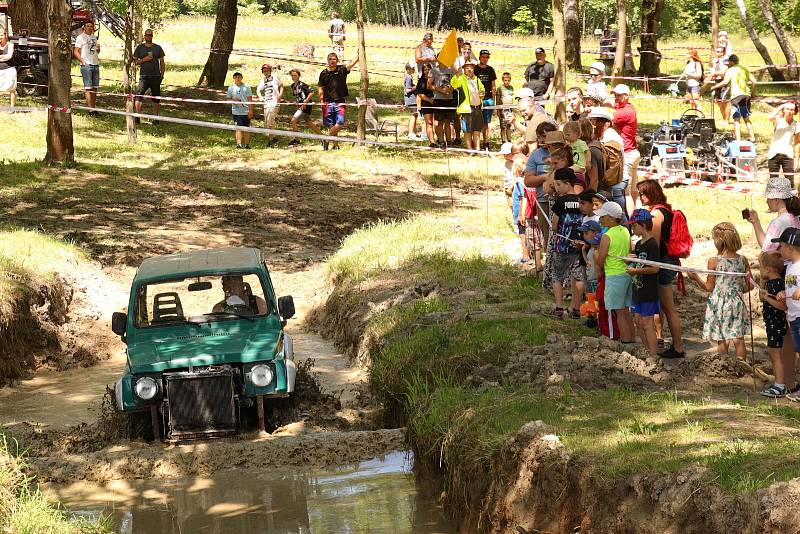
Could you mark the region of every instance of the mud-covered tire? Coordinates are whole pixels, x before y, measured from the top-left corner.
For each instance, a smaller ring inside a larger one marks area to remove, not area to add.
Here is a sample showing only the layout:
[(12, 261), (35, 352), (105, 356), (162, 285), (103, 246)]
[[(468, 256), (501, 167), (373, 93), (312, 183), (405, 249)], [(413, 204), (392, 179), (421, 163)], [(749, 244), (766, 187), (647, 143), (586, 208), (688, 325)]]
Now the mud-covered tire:
[[(144, 411), (142, 412), (134, 412), (128, 414), (127, 425), (127, 432), (129, 439), (141, 439), (150, 442), (155, 441), (151, 419), (150, 411)], [(159, 428), (163, 438), (163, 425), (159, 419)]]
[(28, 97), (39, 96), (43, 96), (47, 95), (47, 88), (48, 78), (42, 71), (32, 68), (26, 68), (18, 70), (17, 83), (17, 91), (18, 95)]

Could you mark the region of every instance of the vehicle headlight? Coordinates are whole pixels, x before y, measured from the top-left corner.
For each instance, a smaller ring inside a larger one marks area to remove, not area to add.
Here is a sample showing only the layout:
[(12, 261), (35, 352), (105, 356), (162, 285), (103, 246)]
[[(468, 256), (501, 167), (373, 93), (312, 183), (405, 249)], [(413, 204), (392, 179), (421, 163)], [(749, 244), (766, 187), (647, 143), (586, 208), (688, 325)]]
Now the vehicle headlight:
[(268, 365), (260, 364), (252, 367), (250, 374), (250, 379), (253, 384), (258, 387), (267, 387), (272, 381), (273, 377), (273, 373), (271, 369)]
[(155, 380), (150, 377), (142, 377), (136, 381), (134, 388), (135, 393), (140, 399), (149, 400), (155, 396), (157, 392), (157, 386)]

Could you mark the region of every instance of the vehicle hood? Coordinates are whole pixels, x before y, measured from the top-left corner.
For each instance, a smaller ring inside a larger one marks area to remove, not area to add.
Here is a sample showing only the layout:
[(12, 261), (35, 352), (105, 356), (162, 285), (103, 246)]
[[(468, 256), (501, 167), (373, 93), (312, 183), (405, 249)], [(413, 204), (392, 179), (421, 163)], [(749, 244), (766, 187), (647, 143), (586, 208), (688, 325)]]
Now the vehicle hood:
[(172, 369), (199, 366), (243, 363), (274, 359), (281, 331), (237, 332), (226, 332), (197, 332), (184, 335), (177, 335), (155, 338), (128, 347), (128, 354), (132, 373), (159, 372)]

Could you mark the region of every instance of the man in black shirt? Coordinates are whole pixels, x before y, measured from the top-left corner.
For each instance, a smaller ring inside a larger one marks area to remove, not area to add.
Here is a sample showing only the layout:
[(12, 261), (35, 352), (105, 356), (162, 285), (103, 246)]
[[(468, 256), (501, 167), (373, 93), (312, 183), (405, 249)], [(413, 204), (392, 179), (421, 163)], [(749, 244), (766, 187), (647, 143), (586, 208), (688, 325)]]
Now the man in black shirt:
[[(329, 127), (329, 136), (336, 136), (345, 123), (346, 98), (349, 94), (347, 86), (347, 76), (358, 61), (358, 56), (346, 66), (338, 64), (338, 57), (336, 53), (330, 53), (327, 57), (328, 66), (320, 73), (318, 83), (319, 93), (322, 104), (322, 127)], [(328, 141), (323, 141), (323, 149), (328, 150)], [(335, 143), (333, 148), (338, 150), (339, 144)]]
[[(150, 90), (154, 108), (152, 113), (158, 116), (160, 105), (160, 87), (165, 71), (164, 52), (162, 48), (153, 42), (153, 29), (147, 29), (144, 35), (146, 40), (136, 48), (133, 54), (135, 64), (140, 67), (140, 75), (135, 104), (136, 113), (141, 113), (143, 95)], [(137, 117), (135, 121), (138, 125), (141, 120)], [(152, 124), (158, 124), (157, 120)]]
[(485, 49), (480, 51), (479, 56), (479, 64), (474, 67), (475, 76), (479, 78), (484, 86), (485, 92), (483, 103), (483, 112), (484, 124), (482, 132), (483, 148), (487, 150), (488, 146), (489, 125), (493, 115), (494, 109), (490, 106), (494, 106), (496, 101), (496, 83), (497, 77), (494, 68), (488, 65), (488, 61), (490, 57), (490, 51)]
[(554, 76), (555, 73), (553, 64), (546, 60), (546, 54), (544, 49), (540, 47), (535, 50), (536, 60), (527, 67), (524, 75), (527, 82), (527, 87), (533, 91), (537, 100), (547, 100), (553, 94)]

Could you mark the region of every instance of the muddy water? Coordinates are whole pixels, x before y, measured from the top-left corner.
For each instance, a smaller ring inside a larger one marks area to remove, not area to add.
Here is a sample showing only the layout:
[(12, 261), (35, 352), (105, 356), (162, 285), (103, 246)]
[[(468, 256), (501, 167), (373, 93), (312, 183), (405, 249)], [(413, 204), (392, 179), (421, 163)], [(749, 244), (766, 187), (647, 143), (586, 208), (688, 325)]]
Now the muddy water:
[(433, 499), (418, 487), (410, 470), (410, 455), (405, 452), (393, 452), (383, 457), (354, 465), (318, 470), (278, 469), (260, 472), (234, 470), (221, 472), (211, 477), (153, 481), (114, 481), (101, 486), (81, 483), (43, 488), (50, 498), (59, 501), (73, 514), (87, 516), (103, 513), (112, 517), (115, 531), (122, 534), (179, 533), (196, 532), (226, 534), (300, 532), (326, 533), (335, 532), (449, 533), (454, 531)]

